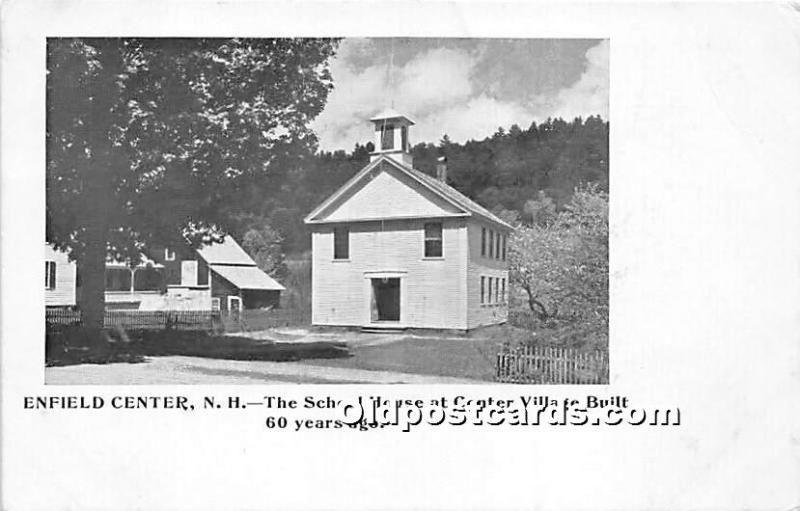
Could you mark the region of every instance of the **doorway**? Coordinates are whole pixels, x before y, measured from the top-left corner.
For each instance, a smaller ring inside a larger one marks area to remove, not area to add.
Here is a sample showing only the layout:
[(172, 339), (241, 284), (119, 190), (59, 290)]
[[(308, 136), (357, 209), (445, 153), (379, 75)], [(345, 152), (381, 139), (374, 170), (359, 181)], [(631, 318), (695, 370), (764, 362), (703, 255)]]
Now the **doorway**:
[(380, 322), (387, 321), (400, 322), (400, 278), (372, 278), (372, 284), (371, 317), (371, 322)]

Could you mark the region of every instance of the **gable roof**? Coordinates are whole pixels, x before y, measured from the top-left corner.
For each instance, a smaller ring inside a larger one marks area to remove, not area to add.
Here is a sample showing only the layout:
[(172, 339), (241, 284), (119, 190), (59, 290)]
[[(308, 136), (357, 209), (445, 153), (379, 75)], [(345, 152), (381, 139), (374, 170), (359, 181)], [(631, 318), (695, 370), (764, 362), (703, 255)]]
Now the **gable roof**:
[(513, 227), (454, 188), (418, 170), (399, 162), (392, 158), (383, 155), (367, 165), (306, 216), (304, 223), (316, 223), (315, 217), (355, 185), (367, 174), (383, 162), (390, 164), (441, 198), (457, 207), (469, 216), (475, 215), (513, 231)]
[(226, 235), (222, 243), (214, 243), (197, 248), (197, 253), (210, 265), (220, 264), (250, 266), (257, 266), (254, 261), (230, 235)]

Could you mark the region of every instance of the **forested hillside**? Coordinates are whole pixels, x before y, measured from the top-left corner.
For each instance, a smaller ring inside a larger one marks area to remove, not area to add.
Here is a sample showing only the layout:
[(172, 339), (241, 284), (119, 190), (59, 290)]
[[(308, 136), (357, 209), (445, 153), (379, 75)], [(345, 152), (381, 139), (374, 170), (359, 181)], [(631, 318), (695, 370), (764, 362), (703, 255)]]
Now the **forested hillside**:
[[(413, 147), (415, 167), (432, 174), (438, 157), (444, 155), (448, 160), (448, 183), (494, 211), (510, 210), (503, 215), (517, 216), (524, 223), (531, 223), (544, 193), (559, 208), (569, 201), (576, 186), (583, 183), (596, 183), (602, 191), (608, 189), (608, 148), (609, 122), (593, 116), (584, 120), (579, 118), (569, 122), (559, 119), (551, 120), (523, 129), (516, 125), (499, 129), (494, 135), (483, 140), (454, 143), (445, 135), (438, 144), (420, 143)], [(273, 247), (274, 252), (295, 253), (310, 249), (310, 239), (302, 221), (305, 215), (334, 190), (368, 163), (372, 144), (357, 144), (353, 151), (322, 152), (315, 154), (286, 152), (285, 161), (274, 167), (278, 170), (242, 188), (243, 201), (235, 205), (239, 221), (231, 228), (240, 240), (249, 230), (269, 228), (263, 237), (268, 238), (275, 232), (281, 237)]]

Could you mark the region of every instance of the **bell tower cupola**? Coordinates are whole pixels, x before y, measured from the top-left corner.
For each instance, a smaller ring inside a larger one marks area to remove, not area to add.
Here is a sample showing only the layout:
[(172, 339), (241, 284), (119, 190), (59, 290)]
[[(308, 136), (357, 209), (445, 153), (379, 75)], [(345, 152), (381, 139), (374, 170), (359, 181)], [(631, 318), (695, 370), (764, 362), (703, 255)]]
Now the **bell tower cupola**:
[(389, 109), (371, 118), (370, 121), (374, 124), (375, 132), (375, 151), (371, 153), (371, 162), (382, 155), (386, 155), (407, 166), (412, 166), (413, 160), (411, 153), (411, 145), (409, 139), (409, 129), (414, 123), (411, 119), (393, 110)]

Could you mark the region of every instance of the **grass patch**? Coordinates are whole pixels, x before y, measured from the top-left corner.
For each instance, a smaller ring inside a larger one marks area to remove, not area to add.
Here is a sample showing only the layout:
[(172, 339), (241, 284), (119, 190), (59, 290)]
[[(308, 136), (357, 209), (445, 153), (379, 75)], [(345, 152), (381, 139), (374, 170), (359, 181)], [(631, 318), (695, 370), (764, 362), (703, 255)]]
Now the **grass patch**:
[(287, 343), (268, 340), (259, 340), (236, 336), (214, 335), (203, 332), (165, 331), (126, 332), (127, 341), (119, 340), (89, 347), (75, 347), (75, 343), (69, 343), (81, 334), (80, 329), (73, 329), (70, 333), (59, 332), (47, 333), (46, 366), (59, 366), (81, 364), (138, 363), (146, 361), (146, 357), (167, 356), (183, 356), (235, 360), (264, 361), (295, 361), (309, 358), (322, 359), (349, 357), (350, 353), (345, 343), (325, 341), (304, 343)]

